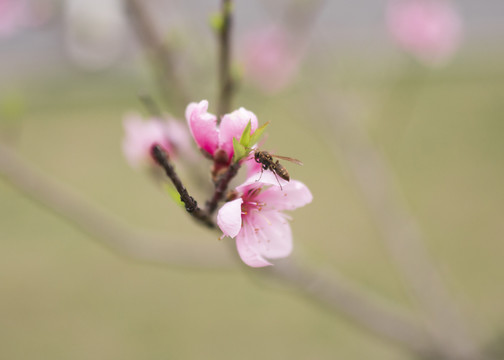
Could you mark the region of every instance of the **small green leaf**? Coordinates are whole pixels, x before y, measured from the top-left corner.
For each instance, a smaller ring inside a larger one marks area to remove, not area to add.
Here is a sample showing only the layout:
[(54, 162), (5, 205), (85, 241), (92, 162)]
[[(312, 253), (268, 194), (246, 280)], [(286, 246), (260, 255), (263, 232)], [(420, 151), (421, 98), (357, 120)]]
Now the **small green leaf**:
[(221, 32), (224, 25), (224, 18), (221, 13), (215, 13), (210, 15), (209, 22), (212, 29), (218, 33)]
[(233, 160), (235, 163), (239, 161), (243, 158), (247, 156), (248, 153), (246, 147), (239, 142), (236, 138), (233, 138), (233, 143), (234, 153)]
[(259, 141), (266, 128), (269, 124), (269, 121), (257, 129), (256, 130), (251, 136), (249, 140), (249, 146), (247, 147), (251, 147)]
[(250, 119), (247, 125), (243, 131), (240, 140), (240, 144), (244, 146), (246, 148), (250, 147), (250, 143), (251, 133), (250, 135), (251, 129), (251, 121)]
[(180, 196), (180, 195), (174, 187), (170, 184), (165, 184), (165, 186), (164, 187), (171, 199), (178, 205), (182, 207), (185, 207), (184, 203), (181, 201)]

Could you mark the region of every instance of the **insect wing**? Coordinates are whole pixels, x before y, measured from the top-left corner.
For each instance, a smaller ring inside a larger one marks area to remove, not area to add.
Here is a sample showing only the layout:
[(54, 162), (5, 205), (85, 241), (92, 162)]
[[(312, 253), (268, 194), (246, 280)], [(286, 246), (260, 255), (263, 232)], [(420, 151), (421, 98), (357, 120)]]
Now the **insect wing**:
[(300, 160), (288, 157), (276, 155), (271, 154), (271, 156), (272, 156), (279, 159), (288, 161), (294, 163), (298, 165), (303, 165), (303, 164)]

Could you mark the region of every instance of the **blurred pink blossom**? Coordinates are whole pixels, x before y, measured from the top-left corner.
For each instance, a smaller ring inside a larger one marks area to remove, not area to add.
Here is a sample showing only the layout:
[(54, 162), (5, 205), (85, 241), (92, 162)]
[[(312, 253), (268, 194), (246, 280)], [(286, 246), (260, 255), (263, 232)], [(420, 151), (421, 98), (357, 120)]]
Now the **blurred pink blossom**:
[(124, 154), (129, 163), (133, 167), (139, 167), (142, 165), (153, 164), (155, 160), (152, 160), (150, 152), (153, 145), (158, 144), (163, 147), (168, 154), (173, 157), (180, 153), (185, 153), (190, 151), (190, 143), (188, 131), (182, 124), (171, 118), (165, 121), (157, 119), (151, 119), (145, 120), (139, 115), (135, 114), (131, 114), (126, 116), (123, 122), (125, 132), (125, 136), (122, 146)]
[(0, 0), (0, 36), (5, 37), (12, 35), (15, 32), (21, 27), (24, 20), (25, 15), (26, 11), (26, 2), (21, 0)]
[(31, 0), (0, 0), (0, 37), (9, 37), (13, 35), (17, 32), (26, 28), (39, 26), (47, 22), (52, 13), (52, 9), (51, 2), (47, 0), (39, 0), (35, 1)]
[(292, 43), (287, 30), (280, 26), (275, 25), (255, 30), (244, 37), (240, 56), (244, 66), (244, 74), (245, 78), (264, 91), (270, 93), (274, 93), (280, 91), (291, 83), (297, 72), (299, 67), (300, 57), (293, 48)]
[(304, 184), (295, 180), (288, 182), (275, 176), (271, 171), (267, 170), (255, 174), (235, 189), (241, 197), (224, 204), (218, 212), (217, 223), (224, 235), (236, 239), (237, 250), (242, 260), (251, 267), (261, 267), (272, 265), (267, 259), (274, 259), (287, 257), (292, 252), (292, 236), (290, 226), (288, 222), (289, 218), (283, 211), (292, 210), (312, 202), (312, 194)]
[(448, 61), (458, 48), (461, 40), (462, 20), (456, 9), (450, 0), (390, 0), (387, 9), (387, 23), (391, 35), (404, 50), (410, 53), (425, 65), (441, 65)]
[(233, 138), (239, 139), (250, 120), (252, 134), (257, 129), (258, 123), (256, 115), (243, 107), (223, 116), (220, 125), (217, 127), (217, 116), (207, 112), (208, 108), (208, 100), (203, 100), (198, 103), (193, 102), (187, 106), (185, 114), (192, 135), (198, 146), (203, 150), (213, 157), (219, 149), (224, 151), (228, 162), (230, 162), (234, 153), (233, 144)]
[[(246, 169), (246, 174), (247, 178), (254, 176), (257, 173), (262, 171), (262, 163), (256, 161), (253, 153), (251, 153), (251, 155), (244, 159), (241, 163)], [(252, 150), (256, 150), (258, 146), (254, 146)]]

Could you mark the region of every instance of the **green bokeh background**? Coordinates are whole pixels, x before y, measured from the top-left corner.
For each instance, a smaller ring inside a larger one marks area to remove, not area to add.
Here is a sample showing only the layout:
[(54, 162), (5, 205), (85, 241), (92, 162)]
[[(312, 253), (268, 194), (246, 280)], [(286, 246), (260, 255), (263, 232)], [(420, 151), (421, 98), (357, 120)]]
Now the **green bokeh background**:
[[(399, 181), (406, 199), (425, 236), (425, 242), (477, 339), (490, 346), (504, 329), (503, 235), (504, 191), (504, 54), (488, 56), (468, 49), (446, 68), (429, 71), (404, 59), (378, 62), (352, 55), (309, 55), (294, 86), (274, 96), (263, 95), (245, 84), (234, 103), (256, 112), (261, 122), (271, 121), (266, 147), (280, 154), (303, 159), (304, 167), (288, 166), (292, 176), (308, 185), (314, 194), (314, 203), (293, 212), (294, 256), (328, 272), (338, 271), (384, 297), (418, 312), (417, 307), (407, 293), (348, 170), (332, 149), (337, 146), (324, 121), (332, 121), (317, 95), (325, 93), (334, 98), (335, 106), (344, 105), (353, 118), (363, 124), (377, 148), (385, 154)], [(136, 262), (104, 246), (18, 191), (2, 178), (0, 188), (0, 359), (235, 359), (411, 359), (410, 353), (365, 331), (346, 318), (322, 308), (291, 290), (235, 270), (188, 270)], [(166, 234), (167, 243), (175, 233), (195, 236), (194, 251), (198, 251), (198, 242), (214, 242), (217, 252), (227, 252), (226, 239), (217, 241), (219, 235), (198, 227), (144, 174), (129, 168), (121, 153), (122, 119), (125, 112), (141, 108), (136, 98), (139, 89), (154, 89), (148, 73), (126, 67), (95, 74), (84, 74), (74, 69), (54, 70), (18, 81), (11, 78), (0, 85), (4, 110), (0, 133), (28, 162), (131, 225)], [(209, 97), (214, 112), (213, 80), (203, 85), (194, 82), (194, 101)]]

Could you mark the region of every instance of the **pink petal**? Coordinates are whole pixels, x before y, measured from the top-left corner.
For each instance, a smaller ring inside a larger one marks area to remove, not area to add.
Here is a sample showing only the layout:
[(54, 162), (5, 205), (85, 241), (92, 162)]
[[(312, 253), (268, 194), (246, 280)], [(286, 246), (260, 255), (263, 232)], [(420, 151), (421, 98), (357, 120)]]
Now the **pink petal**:
[(260, 193), (256, 198), (257, 200), (266, 204), (265, 206), (267, 209), (286, 210), (292, 210), (304, 206), (312, 201), (313, 197), (309, 189), (301, 182), (296, 180), (292, 180), (285, 185), (282, 185), (283, 189), (273, 186)]
[(190, 134), (186, 125), (174, 119), (168, 119), (166, 126), (166, 130), (168, 139), (175, 149), (178, 154), (182, 154), (186, 158), (192, 159), (196, 157), (196, 155), (191, 141)]
[(166, 124), (158, 120), (150, 120), (144, 121), (141, 116), (134, 114), (126, 116), (123, 122), (125, 133), (125, 137), (122, 145), (124, 154), (131, 166), (138, 167), (144, 163), (152, 161), (150, 153), (152, 146), (157, 143), (163, 147), (168, 153), (172, 153), (173, 149), (167, 137)]
[(251, 132), (253, 133), (257, 129), (258, 123), (256, 115), (242, 107), (241, 108), (223, 116), (220, 126), (219, 141), (219, 148), (224, 150), (229, 156), (230, 159), (234, 152), (232, 139), (235, 138), (239, 140), (243, 132), (249, 121), (251, 121)]
[(282, 214), (276, 211), (262, 211), (252, 213), (247, 216), (243, 226), (243, 230), (238, 234), (236, 243), (239, 254), (243, 261), (249, 266), (256, 267), (271, 265), (266, 259), (282, 258), (288, 256), (292, 250), (292, 235), (289, 223)]
[(228, 236), (232, 238), (236, 237), (239, 233), (242, 227), (242, 222), (241, 205), (243, 201), (240, 197), (238, 199), (228, 202), (221, 207), (218, 213), (217, 218), (217, 223), (219, 227), (223, 232), (225, 236)]
[(436, 65), (446, 61), (456, 50), (460, 42), (462, 21), (454, 6), (448, 1), (418, 0), (409, 0), (397, 1), (390, 1), (387, 10), (387, 23), (392, 36), (405, 51), (409, 52), (427, 65)]
[(244, 227), (242, 231), (237, 237), (236, 242), (237, 250), (242, 261), (249, 266), (254, 267), (262, 267), (272, 265), (272, 264), (263, 258), (260, 253), (258, 247), (253, 245), (258, 241), (257, 236), (254, 231), (254, 230), (249, 227)]
[(266, 211), (264, 210), (259, 213), (253, 215), (251, 221), (255, 227), (260, 229), (257, 233), (259, 239), (260, 251), (261, 255), (270, 259), (282, 258), (290, 255), (292, 248), (292, 235), (290, 226), (284, 215), (278, 211)]
[(281, 178), (270, 170), (263, 170), (265, 171), (260, 170), (260, 171), (254, 174), (247, 179), (243, 184), (239, 185), (236, 189), (242, 193), (246, 187), (257, 185), (257, 187), (263, 185), (271, 185), (279, 188), (285, 186), (290, 183)]
[(208, 106), (208, 100), (203, 100), (198, 103), (192, 103), (187, 106), (185, 114), (188, 122), (191, 133), (196, 142), (199, 147), (207, 152), (213, 156), (218, 146), (219, 136), (217, 128), (217, 120), (216, 116), (207, 112)]
[(270, 93), (274, 93), (280, 91), (292, 82), (298, 70), (301, 58), (299, 50), (295, 50), (292, 46), (292, 40), (287, 29), (276, 25), (270, 25), (259, 29), (255, 29), (244, 37), (241, 42), (243, 45), (241, 51), (240, 57), (243, 61), (246, 78), (264, 91)]
[(251, 155), (242, 162), (243, 165), (245, 165), (246, 169), (247, 178), (254, 176), (258, 173), (260, 173), (262, 165), (259, 163), (255, 161), (254, 156), (252, 151)]
[(24, 0), (2, 0), (0, 3), (0, 37), (8, 37), (14, 34), (19, 30), (23, 28), (24, 22), (26, 21), (28, 13), (28, 3)]

